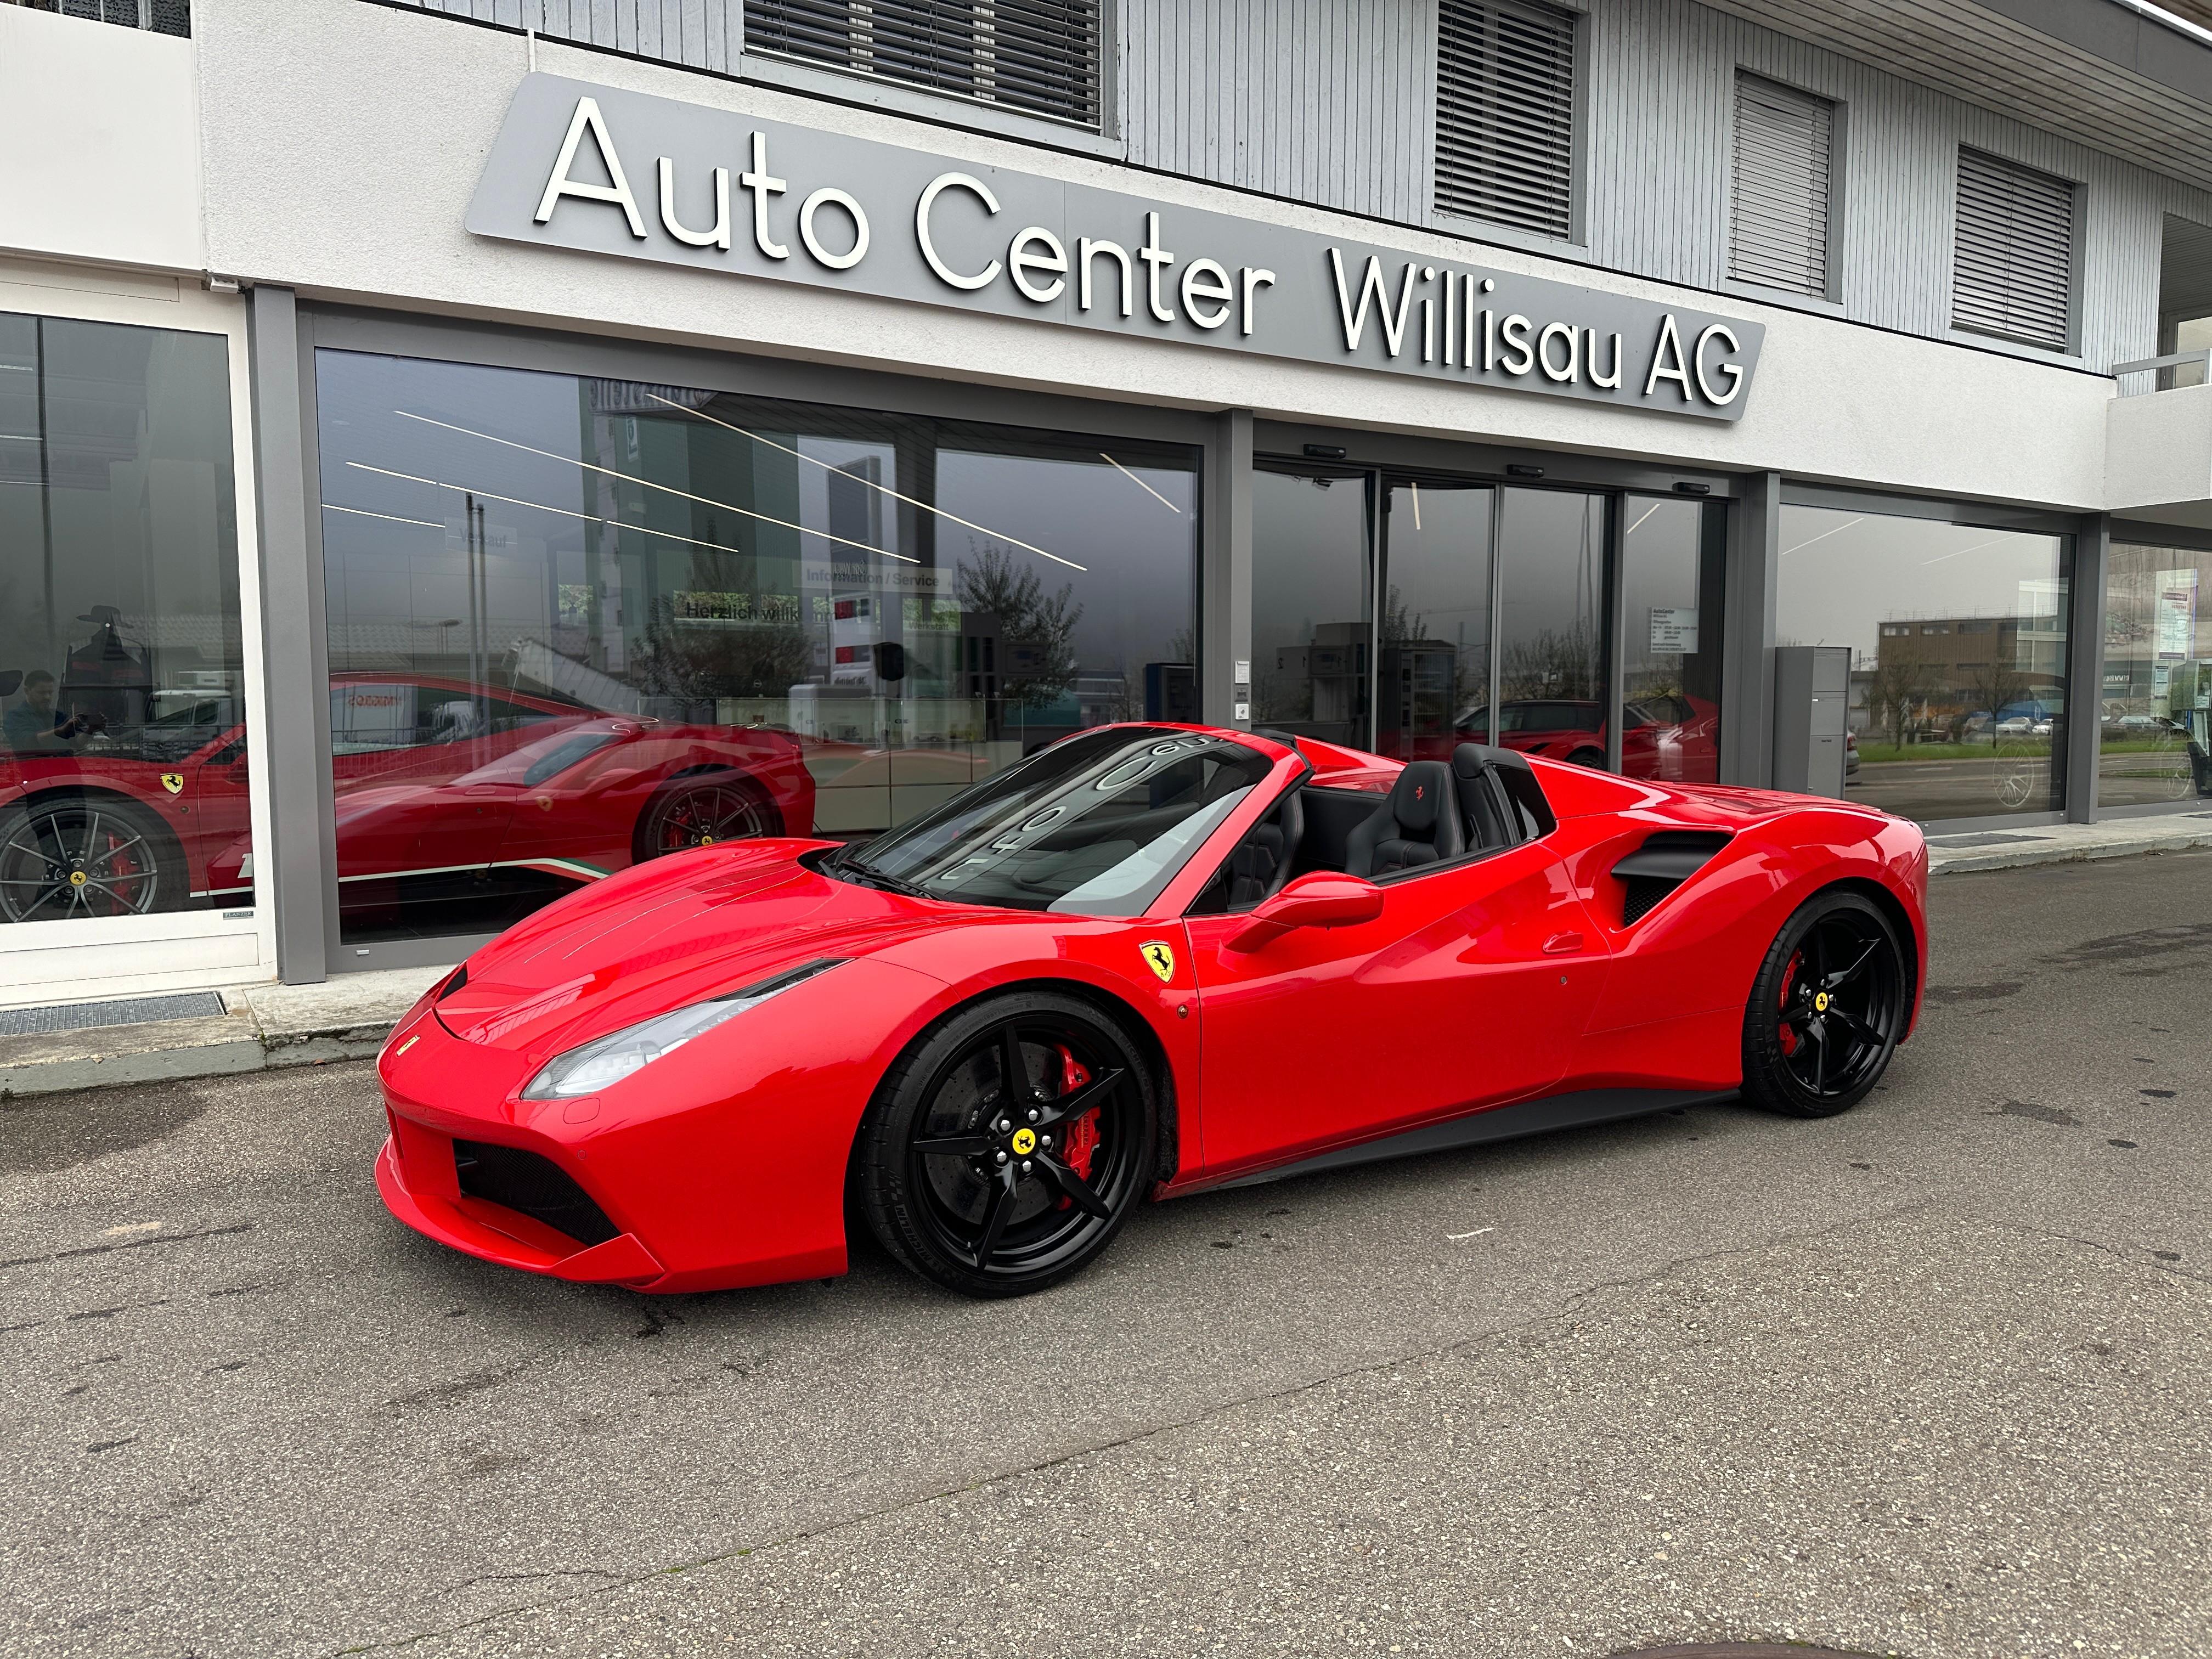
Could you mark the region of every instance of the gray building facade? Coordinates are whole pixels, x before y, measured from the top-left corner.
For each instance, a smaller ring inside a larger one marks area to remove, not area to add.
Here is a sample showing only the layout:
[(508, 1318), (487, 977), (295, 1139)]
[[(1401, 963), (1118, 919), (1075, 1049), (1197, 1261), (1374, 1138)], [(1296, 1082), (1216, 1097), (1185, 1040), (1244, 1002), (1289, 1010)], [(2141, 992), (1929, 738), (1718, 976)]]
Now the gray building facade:
[(2205, 809), (2212, 629), (2199, 619), (2212, 542), (2212, 32), (2136, 0), (673, 0), (622, 6), (544, 0), (209, 0), (117, 20), (0, 6), (0, 114), (33, 183), (0, 213), (0, 719), (1, 995), (21, 1001), (446, 962), (557, 895), (658, 853), (739, 834), (870, 835), (1075, 729), (1123, 718), (1253, 725), (1410, 759), (1475, 738), (1653, 781), (1770, 787), (1801, 710), (1778, 703), (1778, 648), (1849, 648), (1847, 796), (1948, 830)]

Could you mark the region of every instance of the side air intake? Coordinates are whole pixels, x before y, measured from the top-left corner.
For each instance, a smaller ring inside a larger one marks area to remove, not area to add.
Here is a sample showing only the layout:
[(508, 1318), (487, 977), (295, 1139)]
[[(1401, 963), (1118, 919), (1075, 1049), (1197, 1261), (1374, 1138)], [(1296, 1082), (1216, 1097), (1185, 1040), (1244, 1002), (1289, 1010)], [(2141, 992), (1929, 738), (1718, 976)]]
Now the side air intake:
[(1658, 831), (1647, 837), (1639, 848), (1613, 866), (1612, 874), (1623, 883), (1622, 926), (1633, 926), (1720, 851), (1732, 837), (1725, 832), (1694, 830)]

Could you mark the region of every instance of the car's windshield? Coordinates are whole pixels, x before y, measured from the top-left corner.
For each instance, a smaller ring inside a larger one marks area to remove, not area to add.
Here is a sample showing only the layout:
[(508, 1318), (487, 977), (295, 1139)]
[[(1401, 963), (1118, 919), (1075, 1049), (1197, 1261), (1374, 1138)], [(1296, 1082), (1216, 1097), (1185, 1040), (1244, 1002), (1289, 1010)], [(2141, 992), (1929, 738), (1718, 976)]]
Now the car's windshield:
[(1079, 914), (1140, 915), (1204, 840), (1268, 774), (1273, 763), (1258, 751), (1224, 738), (1164, 728), (1116, 726), (1076, 734), (952, 798), (933, 812), (842, 854), (842, 861), (948, 901)]

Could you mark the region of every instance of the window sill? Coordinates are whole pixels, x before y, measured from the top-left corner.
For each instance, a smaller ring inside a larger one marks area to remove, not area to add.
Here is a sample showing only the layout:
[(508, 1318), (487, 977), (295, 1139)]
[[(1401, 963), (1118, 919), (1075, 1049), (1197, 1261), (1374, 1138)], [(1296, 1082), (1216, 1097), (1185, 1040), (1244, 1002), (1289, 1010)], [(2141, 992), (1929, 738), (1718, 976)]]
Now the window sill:
[(1847, 321), (1850, 320), (1846, 307), (1840, 301), (1784, 289), (1769, 288), (1733, 278), (1723, 278), (1719, 292), (1746, 301)]
[(998, 109), (984, 104), (864, 76), (812, 66), (779, 57), (750, 52), (742, 55), (738, 79), (804, 96), (863, 107), (1023, 143), (1115, 161), (1127, 160), (1127, 143), (1097, 131), (1044, 118)]
[(1431, 210), (1430, 227), (1438, 233), (1583, 265), (1595, 265), (1589, 244), (1553, 238), (1441, 210)]
[(2001, 336), (1949, 326), (1941, 337), (1948, 343), (2014, 357), (2027, 362), (2082, 372), (2092, 372), (2086, 359), (2070, 348), (2056, 348), (2037, 345)]

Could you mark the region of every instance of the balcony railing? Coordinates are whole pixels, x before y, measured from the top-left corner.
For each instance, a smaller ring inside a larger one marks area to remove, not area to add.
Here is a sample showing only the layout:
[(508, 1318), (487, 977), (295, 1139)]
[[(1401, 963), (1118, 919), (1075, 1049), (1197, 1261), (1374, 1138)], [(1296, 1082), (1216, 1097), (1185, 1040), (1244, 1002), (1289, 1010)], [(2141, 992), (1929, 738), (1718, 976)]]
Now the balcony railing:
[(0, 0), (0, 4), (13, 3), (69, 16), (180, 37), (191, 36), (190, 0)]
[[(2201, 384), (2212, 379), (2212, 349), (2202, 349), (2116, 364), (2111, 372), (2122, 381), (2120, 395), (2128, 396)], [(2157, 376), (2152, 386), (2127, 386), (2129, 377), (2153, 373)], [(2199, 371), (2194, 379), (2183, 380), (2179, 371), (2193, 366)]]

